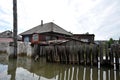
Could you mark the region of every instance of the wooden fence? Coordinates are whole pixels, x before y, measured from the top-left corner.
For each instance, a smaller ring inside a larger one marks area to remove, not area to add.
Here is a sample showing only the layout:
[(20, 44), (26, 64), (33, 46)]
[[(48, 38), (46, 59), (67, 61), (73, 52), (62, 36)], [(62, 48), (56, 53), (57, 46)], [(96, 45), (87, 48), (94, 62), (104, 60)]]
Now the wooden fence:
[(72, 44), (67, 44), (53, 45), (41, 46), (40, 44), (37, 50), (37, 54), (42, 55), (44, 55), (45, 56), (47, 61), (50, 62), (62, 63), (67, 64), (76, 64), (91, 65), (91, 66), (94, 65), (98, 65), (99, 62), (100, 66), (104, 66), (113, 67), (115, 65), (118, 70), (120, 67), (120, 45), (112, 45), (109, 49), (107, 45), (101, 45), (103, 44), (98, 45), (94, 44), (85, 44), (79, 43), (81, 44), (75, 43), (77, 44), (73, 45), (74, 43)]

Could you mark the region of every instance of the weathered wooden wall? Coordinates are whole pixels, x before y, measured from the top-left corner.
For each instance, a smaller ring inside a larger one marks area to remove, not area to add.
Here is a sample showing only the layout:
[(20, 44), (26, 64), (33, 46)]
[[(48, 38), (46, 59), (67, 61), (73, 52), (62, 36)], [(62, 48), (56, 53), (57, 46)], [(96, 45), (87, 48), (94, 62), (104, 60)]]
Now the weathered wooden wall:
[(97, 47), (94, 46), (94, 50), (92, 45), (88, 46), (90, 45), (86, 45), (74, 46), (76, 45), (72, 46), (65, 46), (59, 45), (55, 45), (53, 46), (46, 46), (46, 57), (47, 61), (52, 62), (58, 62), (68, 64), (83, 64), (87, 65), (85, 64), (93, 65), (93, 64), (97, 65), (98, 59), (97, 61), (98, 57), (97, 59), (98, 56)]
[(99, 46), (95, 44), (86, 44), (74, 42), (75, 43), (71, 42), (67, 42), (69, 43), (65, 43), (60, 45), (50, 45), (45, 47), (46, 58), (48, 62), (64, 63), (65, 64), (77, 64), (92, 65), (98, 65), (98, 62), (100, 62), (100, 65), (103, 66), (108, 66), (108, 67), (116, 65), (116, 68), (119, 68), (120, 64), (120, 53), (119, 49), (120, 49), (118, 46), (120, 45), (115, 45), (111, 46), (111, 50), (110, 48), (109, 50), (107, 45), (99, 45)]

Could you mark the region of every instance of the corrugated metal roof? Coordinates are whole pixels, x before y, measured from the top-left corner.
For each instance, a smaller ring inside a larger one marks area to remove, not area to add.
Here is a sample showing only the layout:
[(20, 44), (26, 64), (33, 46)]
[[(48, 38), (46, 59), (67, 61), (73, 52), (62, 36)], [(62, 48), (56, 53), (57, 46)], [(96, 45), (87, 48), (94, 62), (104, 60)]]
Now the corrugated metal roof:
[(49, 23), (43, 24), (44, 25), (39, 25), (33, 28), (22, 33), (19, 35), (27, 35), (35, 33), (40, 33), (53, 32), (67, 35), (71, 36), (73, 34), (69, 32), (60, 27), (54, 23), (52, 22)]

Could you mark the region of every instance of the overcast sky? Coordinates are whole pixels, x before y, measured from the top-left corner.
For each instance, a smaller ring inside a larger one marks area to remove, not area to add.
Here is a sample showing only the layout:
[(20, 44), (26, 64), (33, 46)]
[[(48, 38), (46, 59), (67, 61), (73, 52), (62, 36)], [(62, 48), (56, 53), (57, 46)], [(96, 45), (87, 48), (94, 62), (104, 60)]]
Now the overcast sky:
[[(119, 39), (120, 35), (120, 0), (17, 0), (18, 10), (18, 33), (20, 33), (38, 25), (42, 22), (41, 21), (42, 19), (44, 23), (50, 22), (54, 22), (55, 23), (66, 30), (75, 34), (80, 34), (88, 32), (91, 34), (95, 34), (95, 39), (98, 40), (104, 40), (108, 39), (112, 37), (114, 39)], [(14, 0), (0, 0), (0, 32), (7, 30), (13, 30), (13, 16), (12, 1)]]

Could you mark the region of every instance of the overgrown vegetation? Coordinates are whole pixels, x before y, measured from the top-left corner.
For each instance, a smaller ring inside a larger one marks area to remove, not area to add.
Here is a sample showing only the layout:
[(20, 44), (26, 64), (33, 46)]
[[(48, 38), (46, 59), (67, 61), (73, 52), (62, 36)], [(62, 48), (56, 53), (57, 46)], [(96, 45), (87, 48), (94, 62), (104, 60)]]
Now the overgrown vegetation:
[(109, 49), (113, 43), (114, 45), (115, 40), (114, 42), (113, 38), (110, 38), (108, 42), (107, 42)]

